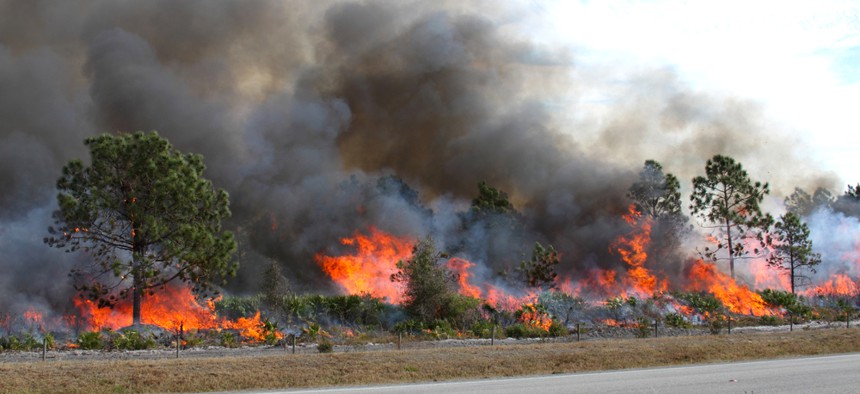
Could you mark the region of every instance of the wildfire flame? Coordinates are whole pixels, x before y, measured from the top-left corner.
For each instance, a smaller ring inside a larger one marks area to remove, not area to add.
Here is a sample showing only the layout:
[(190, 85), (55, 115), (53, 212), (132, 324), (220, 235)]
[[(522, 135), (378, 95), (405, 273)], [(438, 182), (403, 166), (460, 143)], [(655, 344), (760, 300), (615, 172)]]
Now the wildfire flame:
[(734, 313), (753, 315), (758, 316), (773, 315), (774, 311), (767, 307), (760, 295), (752, 291), (746, 286), (739, 284), (729, 276), (718, 271), (714, 265), (697, 259), (690, 268), (688, 279), (687, 290), (708, 292), (712, 294)]
[[(205, 301), (205, 305), (200, 303), (189, 288), (177, 286), (164, 288), (142, 300), (142, 323), (158, 326), (168, 330), (177, 331), (181, 328), (185, 330), (216, 329), (215, 330), (231, 329), (239, 331), (243, 337), (257, 341), (264, 341), (266, 334), (259, 310), (252, 318), (240, 318), (234, 321), (218, 317), (215, 311), (215, 300), (211, 299)], [(115, 330), (132, 325), (132, 304), (128, 301), (121, 302), (112, 308), (99, 308), (93, 301), (76, 297), (74, 303), (85, 329), (95, 331), (106, 329)], [(280, 338), (284, 335), (278, 331), (270, 334)]]
[[(658, 279), (645, 265), (648, 257), (647, 250), (651, 240), (652, 221), (650, 217), (643, 217), (632, 203), (628, 209), (628, 213), (623, 216), (624, 220), (634, 229), (626, 236), (621, 236), (611, 245), (613, 249), (629, 267), (624, 282), (632, 291), (641, 297), (649, 297), (660, 291), (666, 291), (667, 283)], [(606, 278), (608, 282), (614, 282), (614, 274), (611, 278)]]
[(403, 290), (399, 284), (391, 281), (390, 277), (398, 271), (397, 266), (398, 261), (406, 260), (411, 257), (414, 240), (396, 237), (371, 227), (368, 236), (357, 231), (353, 237), (340, 239), (343, 245), (353, 246), (357, 249), (353, 255), (333, 256), (327, 256), (320, 253), (315, 256), (315, 260), (321, 267), (326, 274), (348, 294), (368, 294), (374, 297), (383, 298), (392, 303), (401, 303)]
[(845, 274), (835, 274), (827, 281), (818, 286), (806, 290), (806, 296), (844, 296), (851, 297), (860, 294), (860, 285)]

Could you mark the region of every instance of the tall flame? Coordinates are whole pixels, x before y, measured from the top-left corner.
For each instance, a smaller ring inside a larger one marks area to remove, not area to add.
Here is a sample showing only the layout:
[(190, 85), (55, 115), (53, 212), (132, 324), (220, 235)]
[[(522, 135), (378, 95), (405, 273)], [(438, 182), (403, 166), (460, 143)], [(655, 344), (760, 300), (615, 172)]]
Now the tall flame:
[(350, 255), (336, 256), (329, 256), (319, 253), (314, 258), (326, 274), (348, 294), (368, 294), (375, 297), (384, 298), (393, 303), (401, 303), (403, 296), (403, 287), (391, 281), (391, 276), (398, 271), (397, 262), (411, 258), (414, 240), (393, 236), (371, 226), (368, 236), (357, 231), (354, 236), (341, 239), (341, 244), (356, 247), (355, 253)]
[(718, 271), (714, 265), (697, 259), (690, 268), (688, 279), (687, 290), (708, 292), (712, 294), (734, 313), (754, 315), (756, 316), (773, 315), (774, 311), (768, 308), (759, 294), (752, 291), (745, 285), (740, 285), (729, 276)]
[[(215, 311), (215, 300), (209, 299), (205, 301), (205, 305), (200, 303), (189, 288), (182, 286), (169, 286), (143, 299), (141, 320), (143, 324), (155, 325), (171, 331), (188, 330), (213, 329), (217, 330), (228, 329), (238, 330), (242, 337), (257, 341), (266, 339), (259, 310), (252, 318), (240, 318), (235, 321), (218, 317)], [(92, 300), (75, 298), (74, 302), (83, 323), (82, 328), (93, 331), (108, 329), (116, 330), (132, 324), (132, 304), (127, 301), (119, 303), (112, 308), (99, 308)], [(282, 332), (269, 333), (278, 338), (283, 338)]]
[(456, 273), (456, 278), (459, 289), (459, 294), (475, 298), (481, 298), (482, 294), (481, 289), (470, 282), (470, 278), (473, 274), (469, 271), (476, 264), (464, 259), (455, 257), (448, 260), (446, 264), (449, 270)]
[[(618, 254), (628, 267), (624, 280), (624, 284), (640, 297), (649, 297), (658, 292), (666, 291), (668, 282), (659, 280), (645, 265), (648, 258), (647, 250), (651, 240), (652, 222), (651, 217), (645, 217), (637, 210), (635, 205), (631, 204), (623, 218), (633, 229), (627, 236), (621, 236), (611, 245), (612, 251)], [(610, 280), (604, 273), (604, 280)], [(610, 281), (614, 282), (614, 274)]]
[(808, 289), (804, 292), (808, 296), (827, 296), (852, 297), (860, 294), (860, 283), (854, 281), (848, 276), (844, 274), (834, 274), (829, 280), (817, 286)]

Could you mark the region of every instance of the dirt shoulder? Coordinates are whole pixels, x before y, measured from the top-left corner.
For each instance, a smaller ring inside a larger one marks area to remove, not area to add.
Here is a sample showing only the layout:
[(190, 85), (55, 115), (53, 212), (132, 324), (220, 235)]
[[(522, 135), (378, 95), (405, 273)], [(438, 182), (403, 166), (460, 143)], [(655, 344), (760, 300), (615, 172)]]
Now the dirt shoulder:
[(33, 352), (30, 356), (34, 360), (18, 359), (14, 362), (0, 362), (0, 392), (191, 392), (263, 389), (467, 379), (619, 369), (854, 352), (860, 352), (860, 328), (801, 329), (790, 332), (734, 332), (730, 335), (706, 335), (626, 339), (594, 339), (578, 342), (572, 337), (553, 342), (506, 340), (495, 344), (461, 341), (451, 347), (437, 343), (430, 347), (381, 348), (376, 351), (344, 351), (328, 354), (306, 352), (293, 355), (281, 348), (209, 349), (183, 351), (178, 359), (169, 351), (110, 352), (82, 357), (70, 353), (40, 361), (41, 353)]

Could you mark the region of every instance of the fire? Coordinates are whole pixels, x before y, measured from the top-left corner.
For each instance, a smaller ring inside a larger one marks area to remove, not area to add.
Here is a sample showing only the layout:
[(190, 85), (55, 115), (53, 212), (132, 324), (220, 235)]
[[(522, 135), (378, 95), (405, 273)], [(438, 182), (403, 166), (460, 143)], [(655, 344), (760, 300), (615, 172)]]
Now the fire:
[[(633, 229), (627, 236), (622, 236), (612, 243), (610, 251), (617, 253), (628, 266), (627, 274), (623, 279), (624, 285), (637, 295), (641, 297), (649, 297), (658, 292), (667, 291), (667, 281), (660, 281), (645, 265), (648, 258), (647, 250), (651, 240), (652, 222), (651, 218), (642, 216), (641, 212), (637, 211), (635, 205), (631, 204), (623, 218)], [(605, 284), (614, 284), (616, 272), (612, 271), (606, 271), (602, 280)], [(626, 288), (621, 290), (626, 297)]]
[(455, 257), (448, 260), (447, 265), (448, 269), (456, 273), (456, 277), (459, 288), (459, 293), (462, 295), (475, 298), (481, 298), (482, 293), (480, 288), (470, 283), (469, 279), (473, 274), (469, 271), (476, 264), (464, 259)]
[[(215, 329), (213, 330), (231, 329), (238, 330), (243, 337), (258, 341), (266, 339), (267, 332), (258, 310), (252, 318), (240, 318), (234, 321), (218, 317), (215, 312), (215, 300), (206, 300), (205, 305), (200, 303), (189, 288), (177, 286), (163, 288), (151, 296), (144, 297), (142, 304), (142, 323), (158, 326), (171, 331), (186, 330)], [(107, 329), (115, 330), (132, 325), (132, 303), (127, 300), (110, 308), (99, 308), (93, 301), (76, 297), (73, 301), (83, 324), (83, 328), (92, 331)], [(279, 331), (270, 333), (279, 338), (283, 336)]]
[(334, 257), (321, 254), (315, 255), (315, 260), (322, 268), (324, 272), (348, 294), (369, 294), (374, 297), (384, 298), (393, 303), (401, 303), (403, 290), (400, 285), (391, 281), (390, 277), (398, 271), (397, 266), (398, 261), (410, 259), (412, 252), (412, 247), (416, 241), (405, 238), (399, 238), (371, 227), (368, 235), (357, 232), (353, 237), (340, 239), (343, 245), (355, 246), (356, 250), (354, 254)]
[(528, 303), (522, 306), (522, 312), (519, 319), (528, 326), (541, 329), (548, 332), (552, 324), (552, 320), (548, 314), (538, 310), (534, 303)]
[[(212, 308), (200, 304), (189, 288), (176, 286), (159, 289), (155, 294), (144, 297), (142, 301), (142, 324), (149, 324), (172, 330), (178, 330), (181, 324), (184, 329), (212, 329), (218, 326), (216, 316)], [(99, 308), (92, 300), (75, 298), (74, 303), (84, 321), (88, 323), (88, 330), (100, 330), (106, 328), (115, 330), (132, 324), (132, 302), (123, 302), (111, 308)]]
[(694, 262), (690, 269), (688, 277), (688, 290), (697, 291), (705, 291), (711, 293), (734, 313), (756, 315), (754, 316), (774, 315), (773, 311), (767, 307), (760, 295), (752, 291), (746, 286), (740, 285), (729, 276), (718, 271), (714, 265), (700, 260)]
[(826, 282), (813, 288), (807, 289), (806, 294), (809, 296), (843, 296), (852, 297), (860, 294), (860, 285), (845, 274), (835, 274)]

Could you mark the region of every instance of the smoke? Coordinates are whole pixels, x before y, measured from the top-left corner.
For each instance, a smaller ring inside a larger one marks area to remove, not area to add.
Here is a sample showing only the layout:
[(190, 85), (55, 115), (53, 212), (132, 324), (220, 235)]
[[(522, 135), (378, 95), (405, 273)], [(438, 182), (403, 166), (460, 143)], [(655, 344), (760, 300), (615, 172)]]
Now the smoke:
[[(785, 134), (771, 128), (755, 104), (692, 90), (672, 71), (578, 64), (575, 51), (544, 46), (529, 39), (518, 24), (529, 8), (520, 3), (398, 2), (89, 1), (66, 6), (37, 1), (0, 1), (0, 196), (0, 240), (4, 283), (0, 309), (37, 300), (56, 310), (67, 304), (73, 290), (64, 278), (75, 258), (40, 244), (54, 207), (54, 184), (64, 163), (73, 158), (87, 159), (82, 139), (101, 133), (157, 130), (182, 151), (203, 154), (207, 165), (206, 176), (230, 193), (233, 215), (228, 226), (240, 237), (240, 271), (227, 290), (257, 292), (263, 269), (274, 260), (293, 281), (314, 290), (330, 290), (331, 284), (312, 260), (317, 252), (336, 253), (339, 239), (372, 226), (403, 236), (435, 238), (445, 247), (477, 262), (485, 276), (509, 269), (528, 256), (535, 241), (552, 243), (563, 255), (562, 271), (569, 275), (620, 264), (606, 246), (630, 228), (619, 217), (629, 203), (624, 194), (646, 159), (655, 159), (684, 181), (703, 172), (705, 160), (717, 152), (733, 156), (749, 168), (753, 178), (773, 182), (776, 192), (793, 190), (796, 182), (827, 184), (828, 175), (808, 167)], [(469, 223), (464, 216), (481, 180), (507, 192), (524, 218), (522, 229), (500, 229), (489, 221)], [(43, 280), (28, 280), (37, 271)]]

